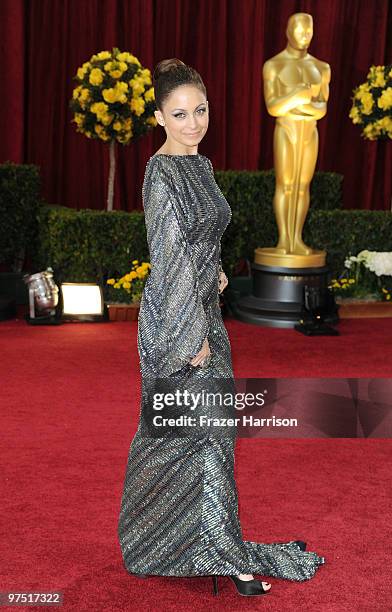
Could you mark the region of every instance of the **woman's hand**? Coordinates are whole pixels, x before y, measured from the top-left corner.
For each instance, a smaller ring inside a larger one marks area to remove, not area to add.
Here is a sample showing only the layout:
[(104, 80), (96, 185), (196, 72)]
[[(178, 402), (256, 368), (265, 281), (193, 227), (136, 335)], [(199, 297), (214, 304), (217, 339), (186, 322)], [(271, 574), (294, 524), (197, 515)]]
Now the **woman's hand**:
[(228, 284), (228, 280), (224, 272), (222, 270), (219, 274), (219, 288), (218, 292), (221, 293), (225, 289)]
[(190, 364), (195, 367), (199, 365), (205, 358), (210, 356), (211, 354), (208, 339), (206, 338), (203, 343), (202, 347), (198, 354), (190, 360)]

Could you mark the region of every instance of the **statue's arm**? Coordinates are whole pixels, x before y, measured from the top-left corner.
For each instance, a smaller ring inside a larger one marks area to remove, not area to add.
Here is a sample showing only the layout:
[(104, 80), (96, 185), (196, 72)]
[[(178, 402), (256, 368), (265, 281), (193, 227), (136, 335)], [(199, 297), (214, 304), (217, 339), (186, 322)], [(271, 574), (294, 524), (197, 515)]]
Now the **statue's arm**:
[(302, 103), (310, 102), (310, 93), (305, 91), (303, 84), (296, 87), (289, 94), (282, 96), (277, 96), (276, 87), (277, 74), (275, 69), (272, 64), (267, 61), (263, 67), (264, 95), (265, 103), (269, 114), (276, 117), (286, 115), (289, 111), (298, 107)]
[(327, 103), (329, 96), (329, 85), (331, 78), (331, 70), (329, 64), (325, 64), (321, 72), (321, 82), (319, 95), (315, 98), (312, 98), (311, 102), (307, 104), (303, 105), (299, 107), (301, 111), (306, 113), (312, 116), (316, 119), (320, 119), (326, 115), (327, 109)]
[(325, 107), (329, 97), (329, 85), (331, 78), (331, 70), (329, 64), (325, 64), (322, 73), (322, 79), (319, 97), (318, 96), (318, 101), (325, 103)]

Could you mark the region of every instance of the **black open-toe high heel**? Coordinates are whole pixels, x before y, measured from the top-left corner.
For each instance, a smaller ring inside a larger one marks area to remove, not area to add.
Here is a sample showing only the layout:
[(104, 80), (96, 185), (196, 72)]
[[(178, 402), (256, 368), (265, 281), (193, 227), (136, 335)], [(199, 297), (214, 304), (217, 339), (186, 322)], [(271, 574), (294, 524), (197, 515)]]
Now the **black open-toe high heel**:
[[(266, 594), (268, 593), (270, 589), (266, 590), (265, 591), (261, 581), (255, 579), (247, 581), (241, 579), (236, 576), (226, 576), (233, 581), (236, 587), (239, 594), (245, 596), (254, 596)], [(214, 575), (216, 576), (212, 576), (213, 584), (214, 595), (218, 595), (218, 576)]]
[[(307, 544), (306, 542), (299, 540), (294, 541), (294, 543), (296, 543), (302, 551), (305, 551), (306, 549)], [(278, 543), (281, 544), (285, 544), (283, 543)]]

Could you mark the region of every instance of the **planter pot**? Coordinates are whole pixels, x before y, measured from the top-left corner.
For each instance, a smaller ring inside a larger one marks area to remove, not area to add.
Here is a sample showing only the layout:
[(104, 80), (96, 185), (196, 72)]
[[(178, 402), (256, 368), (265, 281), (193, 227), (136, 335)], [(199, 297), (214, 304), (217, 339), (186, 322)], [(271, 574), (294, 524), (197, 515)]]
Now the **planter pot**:
[(140, 303), (127, 304), (117, 303), (113, 303), (111, 304), (107, 304), (109, 316), (109, 321), (137, 321), (140, 308)]
[(339, 318), (381, 318), (392, 317), (392, 303), (384, 301), (379, 301), (352, 299), (337, 299), (336, 301), (339, 306)]

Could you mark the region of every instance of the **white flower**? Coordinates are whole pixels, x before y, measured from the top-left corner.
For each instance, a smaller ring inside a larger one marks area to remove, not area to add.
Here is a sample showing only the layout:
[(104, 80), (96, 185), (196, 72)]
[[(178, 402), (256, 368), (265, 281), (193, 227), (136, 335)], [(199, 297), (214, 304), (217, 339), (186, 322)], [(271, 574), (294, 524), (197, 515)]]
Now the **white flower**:
[(344, 263), (344, 264), (346, 268), (351, 268), (352, 264), (352, 263), (356, 263), (360, 261), (357, 256), (351, 256), (347, 258), (346, 259)]
[(392, 252), (379, 252), (366, 250), (362, 250), (357, 256), (350, 256), (345, 259), (344, 266), (349, 269), (353, 267), (356, 268), (353, 264), (357, 264), (362, 265), (378, 276), (392, 276)]
[(357, 261), (361, 262), (365, 262), (364, 263), (368, 261), (369, 256), (373, 253), (367, 250), (362, 250), (357, 256)]
[(384, 275), (388, 276), (392, 276), (392, 252), (369, 252), (369, 256), (368, 258), (366, 267), (373, 272), (378, 276)]

